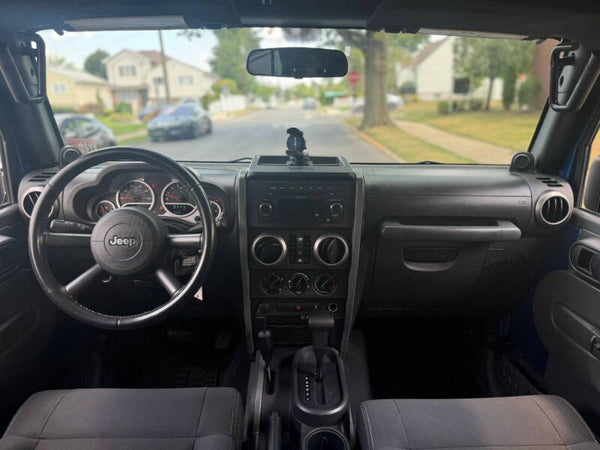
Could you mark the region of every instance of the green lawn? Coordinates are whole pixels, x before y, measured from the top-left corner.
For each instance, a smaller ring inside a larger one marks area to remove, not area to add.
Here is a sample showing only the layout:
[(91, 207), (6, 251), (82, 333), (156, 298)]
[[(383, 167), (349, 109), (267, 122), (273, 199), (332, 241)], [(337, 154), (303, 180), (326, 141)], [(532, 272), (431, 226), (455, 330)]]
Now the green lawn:
[(112, 130), (117, 137), (124, 134), (129, 134), (141, 130), (146, 129), (146, 124), (141, 122), (135, 121), (116, 121), (109, 118), (103, 118), (98, 118), (101, 122)]
[(540, 111), (529, 113), (511, 111), (507, 112), (495, 105), (491, 111), (458, 112), (446, 115), (437, 114), (437, 102), (420, 102), (406, 105), (402, 108), (392, 112), (392, 118), (396, 119), (427, 123), (432, 126), (454, 133), (509, 148), (516, 151), (526, 151), (528, 147), (538, 122)]
[[(408, 163), (415, 163), (425, 161), (433, 161), (443, 163), (473, 163), (473, 161), (409, 135), (394, 126), (379, 126), (360, 131), (399, 156)], [(345, 120), (349, 125), (357, 129), (360, 124), (360, 118), (353, 117)]]
[(136, 144), (136, 143), (148, 140), (148, 136), (146, 132), (141, 135), (122, 139), (117, 136), (117, 144), (121, 146), (130, 146)]

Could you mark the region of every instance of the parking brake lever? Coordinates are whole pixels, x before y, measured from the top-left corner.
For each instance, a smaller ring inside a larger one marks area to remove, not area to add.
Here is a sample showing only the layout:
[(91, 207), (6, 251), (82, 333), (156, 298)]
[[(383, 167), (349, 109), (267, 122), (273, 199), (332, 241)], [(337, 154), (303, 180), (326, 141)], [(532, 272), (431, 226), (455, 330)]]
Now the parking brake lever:
[(271, 330), (265, 329), (258, 332), (258, 344), (259, 350), (265, 363), (265, 376), (266, 380), (267, 394), (272, 394), (274, 390), (274, 372), (271, 365), (271, 362), (273, 354), (273, 347), (272, 334)]

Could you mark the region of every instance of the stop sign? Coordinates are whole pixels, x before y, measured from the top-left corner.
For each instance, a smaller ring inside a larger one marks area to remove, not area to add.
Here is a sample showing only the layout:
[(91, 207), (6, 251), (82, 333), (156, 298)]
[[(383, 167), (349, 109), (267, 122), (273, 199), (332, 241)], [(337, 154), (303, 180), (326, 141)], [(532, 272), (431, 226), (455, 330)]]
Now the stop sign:
[(348, 77), (349, 81), (352, 86), (356, 86), (359, 83), (360, 79), (360, 73), (357, 71), (351, 71), (350, 73), (349, 71)]

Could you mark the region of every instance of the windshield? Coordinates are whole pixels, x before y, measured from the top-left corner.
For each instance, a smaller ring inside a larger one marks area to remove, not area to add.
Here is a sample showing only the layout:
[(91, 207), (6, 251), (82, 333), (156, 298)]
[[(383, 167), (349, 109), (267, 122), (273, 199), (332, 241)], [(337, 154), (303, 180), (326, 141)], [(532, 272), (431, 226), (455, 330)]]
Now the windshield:
[[(55, 114), (70, 113), (74, 125), (62, 140), (89, 148), (92, 141), (96, 148), (117, 144), (152, 149), (181, 161), (227, 161), (262, 154), (285, 154), (286, 130), (294, 126), (303, 132), (309, 155), (341, 155), (351, 162), (414, 163), (508, 164), (515, 152), (527, 150), (547, 97), (550, 51), (556, 43), (418, 34), (390, 34), (354, 30), (258, 29), (80, 32), (66, 32), (62, 37), (53, 31), (41, 32), (47, 47), (47, 93)], [(284, 46), (334, 48), (346, 53), (349, 73), (344, 77), (299, 79), (251, 76), (246, 70), (246, 57), (252, 49)], [(101, 127), (78, 127), (78, 116), (95, 117)], [(187, 117), (183, 120), (152, 120), (157, 117)]]

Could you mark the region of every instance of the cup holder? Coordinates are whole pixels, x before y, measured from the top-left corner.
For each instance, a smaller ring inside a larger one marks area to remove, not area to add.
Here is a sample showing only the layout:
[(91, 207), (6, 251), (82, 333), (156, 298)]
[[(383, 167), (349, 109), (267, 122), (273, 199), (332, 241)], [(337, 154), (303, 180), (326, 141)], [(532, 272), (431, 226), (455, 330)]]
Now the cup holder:
[(349, 445), (348, 441), (344, 435), (335, 429), (317, 429), (312, 431), (305, 437), (303, 450), (349, 450)]

